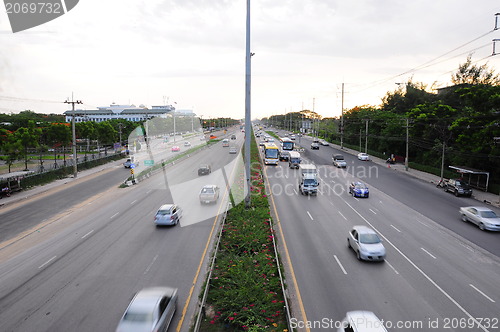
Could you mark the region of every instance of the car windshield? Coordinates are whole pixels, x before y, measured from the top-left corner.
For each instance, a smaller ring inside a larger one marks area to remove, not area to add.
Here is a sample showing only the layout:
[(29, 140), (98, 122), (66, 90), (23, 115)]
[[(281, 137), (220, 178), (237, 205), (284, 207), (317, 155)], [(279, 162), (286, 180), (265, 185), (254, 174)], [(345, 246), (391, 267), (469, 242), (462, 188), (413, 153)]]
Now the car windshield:
[(381, 242), (379, 237), (375, 234), (360, 234), (360, 243), (369, 244), (374, 244), (379, 243)]
[(356, 185), (355, 183), (355, 188), (358, 189), (367, 189), (367, 188), (364, 184), (358, 183)]
[(132, 312), (130, 311), (125, 314), (123, 319), (124, 321), (133, 322), (152, 322), (153, 320), (153, 314), (151, 313), (137, 312)]
[(214, 192), (213, 188), (203, 188), (202, 191), (202, 193), (210, 193), (208, 194), (214, 193)]
[(490, 211), (480, 211), (480, 216), (483, 218), (498, 218), (498, 216), (494, 213), (496, 212)]

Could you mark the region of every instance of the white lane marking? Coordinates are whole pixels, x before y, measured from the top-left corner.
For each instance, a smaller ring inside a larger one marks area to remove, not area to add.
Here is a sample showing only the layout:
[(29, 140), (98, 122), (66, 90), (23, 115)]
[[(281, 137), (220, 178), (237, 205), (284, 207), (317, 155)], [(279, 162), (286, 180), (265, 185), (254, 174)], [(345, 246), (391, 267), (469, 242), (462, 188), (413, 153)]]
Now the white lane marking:
[(296, 196), (297, 194), (298, 196), (298, 193), (294, 188), (293, 190)]
[(310, 213), (308, 212), (310, 211), (306, 211), (311, 220), (314, 220)]
[(495, 303), (495, 300), (494, 300), (488, 296), (483, 292), (474, 286), (475, 285), (469, 284), (470, 286), (482, 295), (492, 302)]
[(116, 213), (109, 218), (112, 219), (118, 215), (119, 215), (119, 212)]
[(391, 269), (394, 269), (392, 270), (396, 273), (394, 274), (399, 274), (399, 272), (386, 260), (385, 259), (385, 264), (388, 264)]
[(48, 264), (55, 259), (56, 259), (57, 256), (54, 256), (40, 266), (37, 268), (41, 269), (42, 268)]
[(342, 270), (344, 274), (348, 274), (347, 273), (343, 266), (335, 254), (334, 257), (337, 263), (340, 267)]
[(375, 211), (370, 208), (369, 210), (374, 214), (377, 214)]
[(393, 225), (391, 224), (390, 226), (396, 230), (398, 232), (402, 232), (400, 230)]
[(157, 259), (158, 257), (158, 255), (155, 255), (151, 263), (149, 264), (144, 273), (144, 275), (147, 274)]
[(147, 191), (146, 194), (148, 194), (153, 190), (151, 189)]
[(383, 205), (383, 202), (381, 201), (378, 202)]
[(429, 228), (429, 226), (417, 218), (415, 218), (418, 222), (425, 226)]
[(323, 193), (319, 188), (318, 191), (322, 196), (323, 194)]
[(333, 180), (331, 180), (332, 183), (337, 183)]
[(132, 205), (138, 200), (135, 200), (131, 202), (130, 205)]
[(92, 230), (90, 231), (81, 237), (83, 240), (85, 238), (94, 232), (94, 230)]
[(338, 212), (346, 221), (347, 219), (339, 210)]
[(486, 332), (490, 331), (486, 327), (481, 324), (481, 322), (476, 319), (450, 295), (441, 287), (415, 263), (407, 256), (395, 245), (365, 218), (346, 201), (344, 201), (351, 209), (371, 227), (391, 246), (410, 264), (423, 276), (438, 290), (456, 306), (460, 310), (480, 328)]
[(423, 248), (420, 249), (423, 250), (425, 252), (434, 259), (436, 259), (436, 257), (430, 253), (430, 252)]

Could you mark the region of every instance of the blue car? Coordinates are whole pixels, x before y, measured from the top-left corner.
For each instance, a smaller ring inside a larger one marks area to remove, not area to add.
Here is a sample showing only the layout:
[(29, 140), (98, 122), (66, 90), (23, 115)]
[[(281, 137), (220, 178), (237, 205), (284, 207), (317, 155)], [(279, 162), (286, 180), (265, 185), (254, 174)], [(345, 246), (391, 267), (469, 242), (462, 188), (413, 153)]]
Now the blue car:
[(364, 197), (368, 198), (369, 196), (369, 190), (367, 186), (364, 183), (360, 182), (354, 182), (350, 184), (349, 189), (349, 194), (350, 194), (354, 197)]

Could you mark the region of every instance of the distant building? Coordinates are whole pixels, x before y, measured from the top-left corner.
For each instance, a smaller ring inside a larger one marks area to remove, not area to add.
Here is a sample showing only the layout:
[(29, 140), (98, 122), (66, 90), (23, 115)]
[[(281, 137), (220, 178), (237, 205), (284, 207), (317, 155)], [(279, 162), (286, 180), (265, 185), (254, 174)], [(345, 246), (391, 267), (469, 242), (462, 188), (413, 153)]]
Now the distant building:
[(168, 114), (175, 111), (175, 109), (172, 105), (158, 106), (154, 106), (150, 109), (143, 105), (136, 106), (134, 105), (118, 105), (114, 103), (106, 107), (97, 107), (97, 110), (75, 110), (74, 112), (71, 110), (64, 112), (66, 122), (71, 122), (74, 114), (75, 117), (75, 122), (84, 122), (88, 121), (97, 122), (101, 122), (113, 119), (124, 119), (129, 121), (140, 122), (145, 121), (154, 117), (167, 117)]

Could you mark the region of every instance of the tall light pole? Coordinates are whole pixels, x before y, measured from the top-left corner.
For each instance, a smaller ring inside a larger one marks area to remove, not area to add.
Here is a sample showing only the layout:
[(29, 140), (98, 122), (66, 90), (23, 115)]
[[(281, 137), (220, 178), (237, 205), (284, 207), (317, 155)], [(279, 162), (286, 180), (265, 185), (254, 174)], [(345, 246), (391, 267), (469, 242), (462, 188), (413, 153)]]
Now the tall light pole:
[(250, 157), (251, 121), (251, 56), (254, 55), (250, 50), (250, 0), (247, 0), (246, 30), (246, 52), (245, 61), (246, 65), (245, 78), (245, 168), (247, 188), (247, 194), (245, 198), (245, 204), (246, 208), (249, 208), (251, 203), (251, 195), (250, 197), (251, 190)]
[(72, 143), (73, 163), (73, 168), (74, 178), (78, 177), (77, 176), (77, 160), (76, 141), (75, 120), (75, 104), (81, 104), (83, 103), (79, 100), (75, 101), (73, 99), (73, 92), (72, 95), (72, 99), (71, 101), (67, 100), (63, 103), (72, 104)]
[(342, 90), (341, 109), (341, 120), (340, 129), (341, 133), (340, 148), (342, 151), (343, 147), (344, 129), (344, 83), (342, 83)]

